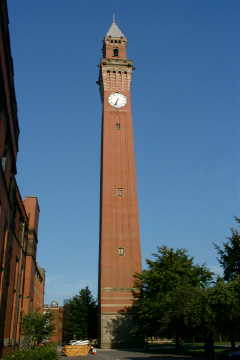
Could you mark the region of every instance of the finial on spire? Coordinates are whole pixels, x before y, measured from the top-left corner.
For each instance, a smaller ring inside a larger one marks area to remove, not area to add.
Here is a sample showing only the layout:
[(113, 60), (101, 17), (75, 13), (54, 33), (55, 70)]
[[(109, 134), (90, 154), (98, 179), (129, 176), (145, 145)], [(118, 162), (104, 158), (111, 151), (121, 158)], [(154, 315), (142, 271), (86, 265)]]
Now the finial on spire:
[(115, 13), (113, 13), (113, 23), (115, 23)]

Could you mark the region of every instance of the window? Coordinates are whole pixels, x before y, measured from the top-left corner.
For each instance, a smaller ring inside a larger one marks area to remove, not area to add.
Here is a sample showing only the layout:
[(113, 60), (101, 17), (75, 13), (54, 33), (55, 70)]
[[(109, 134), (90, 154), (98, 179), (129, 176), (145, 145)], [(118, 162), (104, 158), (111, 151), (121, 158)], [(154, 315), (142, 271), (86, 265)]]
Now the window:
[(6, 156), (1, 158), (1, 163), (3, 171), (5, 171), (6, 167), (6, 163), (7, 159)]
[(115, 57), (119, 56), (119, 49), (118, 48), (114, 48), (113, 51), (113, 56)]
[(121, 126), (119, 122), (116, 123), (116, 127), (119, 131)]
[(118, 247), (118, 255), (121, 256), (125, 256), (125, 248), (120, 247), (119, 249)]
[(125, 196), (124, 195), (124, 188), (116, 188), (116, 196), (121, 197)]

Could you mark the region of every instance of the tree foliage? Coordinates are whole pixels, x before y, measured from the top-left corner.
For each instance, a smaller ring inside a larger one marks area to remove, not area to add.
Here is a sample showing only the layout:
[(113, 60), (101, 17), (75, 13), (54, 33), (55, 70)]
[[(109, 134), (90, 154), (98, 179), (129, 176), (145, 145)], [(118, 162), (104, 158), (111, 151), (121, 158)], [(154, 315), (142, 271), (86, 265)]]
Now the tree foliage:
[(88, 287), (80, 290), (79, 294), (76, 295), (72, 298), (66, 301), (64, 305), (63, 334), (64, 339), (65, 343), (72, 339), (91, 339), (96, 338), (97, 334), (97, 306), (96, 301), (90, 291)]
[[(228, 281), (231, 280), (235, 279), (239, 274), (240, 276), (240, 234), (238, 230), (234, 228), (230, 228), (231, 234), (231, 236), (227, 237), (228, 241), (223, 243), (223, 248), (216, 244), (214, 244), (218, 254), (218, 260), (224, 271), (224, 279)], [(235, 220), (239, 225), (240, 221), (240, 218), (236, 217), (235, 216)]]
[(234, 348), (235, 340), (239, 340), (240, 326), (240, 277), (236, 265), (239, 253), (235, 254), (239, 249), (239, 236), (237, 231), (232, 230), (232, 237), (224, 245), (224, 249), (217, 248), (221, 263), (224, 267), (225, 273), (225, 278), (218, 278), (214, 283), (213, 274), (206, 266), (193, 264), (193, 258), (188, 255), (186, 250), (182, 249), (174, 250), (165, 246), (159, 247), (157, 253), (153, 254), (153, 259), (147, 259), (147, 268), (141, 273), (136, 275), (135, 303), (133, 309), (135, 320), (135, 332), (145, 336), (162, 336), (176, 339), (176, 345), (179, 349), (185, 337), (193, 336), (204, 341), (207, 355), (213, 357), (213, 348), (214, 340), (220, 336), (230, 340)]
[(215, 285), (211, 290), (209, 298), (210, 305), (215, 315), (215, 325), (218, 332), (219, 333), (230, 340), (232, 344), (232, 347), (235, 347), (235, 340), (239, 337), (240, 327), (240, 315), (239, 311), (240, 305), (240, 278), (238, 275), (235, 279), (227, 282), (223, 279), (219, 278)]
[(204, 295), (202, 291), (208, 286), (212, 279), (212, 273), (203, 265), (194, 265), (193, 258), (188, 255), (186, 250), (182, 249), (174, 250), (165, 246), (158, 247), (158, 252), (153, 254), (154, 260), (147, 259), (148, 268), (141, 273), (136, 275), (136, 285), (138, 289), (135, 294), (136, 300), (134, 307), (137, 327), (137, 331), (143, 332), (145, 336), (157, 335), (162, 336), (175, 337), (177, 346), (179, 346), (181, 338), (188, 334), (190, 330), (199, 328), (201, 324), (201, 318)]
[(24, 337), (25, 341), (25, 345), (28, 347), (32, 347), (36, 345), (41, 343), (44, 340), (48, 339), (48, 337), (52, 334), (54, 330), (53, 319), (53, 314), (50, 312), (41, 313), (37, 312), (31, 312), (23, 317), (22, 324), (22, 330)]

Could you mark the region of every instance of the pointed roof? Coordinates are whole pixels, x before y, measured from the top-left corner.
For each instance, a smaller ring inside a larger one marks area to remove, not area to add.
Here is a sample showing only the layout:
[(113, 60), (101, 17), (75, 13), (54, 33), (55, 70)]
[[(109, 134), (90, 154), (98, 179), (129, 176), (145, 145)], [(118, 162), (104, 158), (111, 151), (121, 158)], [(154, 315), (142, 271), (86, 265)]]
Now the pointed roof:
[(114, 38), (125, 37), (124, 35), (118, 26), (115, 21), (115, 19), (113, 19), (113, 22), (108, 31), (106, 35), (106, 37), (110, 36)]

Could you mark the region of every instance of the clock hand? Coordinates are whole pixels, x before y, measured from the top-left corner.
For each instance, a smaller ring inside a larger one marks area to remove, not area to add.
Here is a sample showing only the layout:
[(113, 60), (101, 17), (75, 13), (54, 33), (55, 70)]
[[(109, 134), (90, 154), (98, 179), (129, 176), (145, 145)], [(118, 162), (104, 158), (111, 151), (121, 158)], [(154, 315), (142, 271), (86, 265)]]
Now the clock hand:
[(114, 105), (117, 105), (119, 99), (117, 97), (117, 99)]

